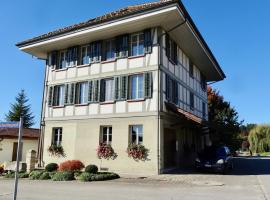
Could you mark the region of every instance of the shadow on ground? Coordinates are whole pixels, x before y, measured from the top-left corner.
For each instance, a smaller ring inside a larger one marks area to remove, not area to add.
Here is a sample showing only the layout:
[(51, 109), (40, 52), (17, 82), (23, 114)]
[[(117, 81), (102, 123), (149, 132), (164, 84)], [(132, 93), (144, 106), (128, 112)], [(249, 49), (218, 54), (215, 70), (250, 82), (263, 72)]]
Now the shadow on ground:
[[(230, 171), (225, 175), (270, 175), (270, 158), (268, 157), (235, 157), (237, 158), (233, 158), (234, 168), (234, 169)], [(198, 171), (194, 168), (189, 168), (185, 169), (180, 169), (174, 170), (167, 174), (199, 174), (216, 175), (216, 173), (209, 171)]]

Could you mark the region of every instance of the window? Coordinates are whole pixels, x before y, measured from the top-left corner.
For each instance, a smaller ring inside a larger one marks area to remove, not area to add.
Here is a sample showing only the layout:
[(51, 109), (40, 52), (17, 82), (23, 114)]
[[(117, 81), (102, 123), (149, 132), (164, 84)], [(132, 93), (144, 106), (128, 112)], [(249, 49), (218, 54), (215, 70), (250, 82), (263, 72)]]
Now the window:
[(106, 101), (104, 102), (113, 101), (114, 99), (114, 79), (112, 78), (110, 79), (105, 79), (101, 80), (101, 89), (100, 94), (101, 96), (100, 101), (102, 102)]
[(68, 58), (67, 51), (61, 51), (60, 54), (59, 64), (58, 69), (62, 69), (66, 68), (68, 64), (67, 65)]
[(190, 93), (190, 109), (193, 110), (194, 110), (194, 95), (191, 91)]
[(105, 43), (105, 52), (106, 60), (111, 60), (115, 58), (115, 51), (116, 53), (115, 48), (115, 40), (113, 39), (109, 40), (108, 39)]
[(203, 91), (206, 91), (207, 87), (207, 84), (205, 76), (201, 73), (200, 78), (201, 76), (201, 87)]
[(191, 59), (189, 59), (189, 73), (190, 77), (192, 77), (193, 79), (194, 75), (194, 70), (193, 61), (192, 63)]
[(130, 98), (133, 99), (142, 99), (144, 96), (144, 81), (143, 74), (138, 74), (140, 75), (136, 75), (130, 76)]
[(62, 128), (53, 128), (52, 141), (52, 145), (55, 145), (60, 146), (62, 142)]
[(117, 37), (116, 38), (116, 56), (120, 58), (125, 57), (129, 56), (128, 55), (129, 45), (129, 35), (122, 35)]
[(131, 56), (136, 56), (143, 55), (144, 53), (144, 34), (142, 33), (137, 33), (139, 34), (135, 34), (131, 35)]
[(81, 63), (82, 65), (86, 65), (90, 63), (90, 46), (83, 46), (81, 49)]
[(130, 142), (133, 144), (142, 144), (143, 142), (143, 126), (141, 125), (134, 125), (130, 126)]
[(94, 42), (90, 44), (90, 62), (99, 62), (101, 58), (101, 43), (99, 40), (98, 42)]
[(202, 102), (202, 111), (203, 119), (207, 118), (206, 117), (206, 103)]
[(65, 85), (61, 85), (57, 86), (54, 86), (53, 93), (53, 106), (62, 106), (64, 105), (65, 93)]
[(103, 126), (105, 127), (101, 127), (101, 132), (102, 134), (101, 139), (100, 141), (105, 144), (111, 144), (112, 140), (112, 127), (110, 126)]
[(166, 54), (169, 60), (175, 64), (177, 64), (177, 44), (172, 40), (168, 34), (166, 36)]
[(83, 83), (78, 83), (76, 89), (76, 96), (77, 94), (76, 103), (79, 104), (84, 104), (88, 103), (88, 82), (81, 82)]
[(166, 75), (166, 98), (169, 102), (173, 102), (174, 104), (178, 105), (178, 83), (177, 81), (170, 78), (169, 75)]

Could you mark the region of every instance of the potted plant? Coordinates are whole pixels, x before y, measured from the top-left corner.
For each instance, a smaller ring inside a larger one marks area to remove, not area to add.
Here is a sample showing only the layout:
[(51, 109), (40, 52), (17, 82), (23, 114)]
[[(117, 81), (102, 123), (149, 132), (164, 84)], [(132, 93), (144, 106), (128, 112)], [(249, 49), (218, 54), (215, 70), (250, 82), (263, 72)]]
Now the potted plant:
[(144, 145), (140, 144), (129, 144), (128, 148), (127, 149), (128, 156), (133, 158), (133, 159), (137, 161), (142, 160), (140, 161), (145, 161), (147, 160), (149, 151)]
[(53, 144), (50, 146), (49, 145), (48, 151), (51, 156), (58, 157), (64, 157), (66, 156), (63, 148), (61, 145), (57, 145)]
[(114, 160), (117, 156), (117, 155), (114, 151), (114, 150), (110, 144), (102, 143), (98, 146), (97, 151), (97, 155), (99, 159), (105, 159), (109, 160), (110, 159)]

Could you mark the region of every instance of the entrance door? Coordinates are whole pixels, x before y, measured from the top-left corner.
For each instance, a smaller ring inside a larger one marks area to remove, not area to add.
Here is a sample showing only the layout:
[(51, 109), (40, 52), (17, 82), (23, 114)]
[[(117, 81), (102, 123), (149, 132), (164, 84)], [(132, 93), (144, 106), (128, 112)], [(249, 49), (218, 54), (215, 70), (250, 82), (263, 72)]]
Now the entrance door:
[(15, 142), (13, 144), (13, 150), (12, 157), (12, 161), (16, 161), (17, 153), (18, 144), (19, 143)]
[(175, 130), (169, 129), (164, 129), (164, 166), (165, 168), (174, 167), (176, 166), (176, 134)]
[[(12, 160), (12, 161), (16, 161), (17, 159), (17, 155), (18, 143), (16, 142), (14, 142), (13, 145)], [(21, 150), (19, 156), (19, 161), (23, 160), (22, 159), (22, 155), (23, 143), (21, 143)]]

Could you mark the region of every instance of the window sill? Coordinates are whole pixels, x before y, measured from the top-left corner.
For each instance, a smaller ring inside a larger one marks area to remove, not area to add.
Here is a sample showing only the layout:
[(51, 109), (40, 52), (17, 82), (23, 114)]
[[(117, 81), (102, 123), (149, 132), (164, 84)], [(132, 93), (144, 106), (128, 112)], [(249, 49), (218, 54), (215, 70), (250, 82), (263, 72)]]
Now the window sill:
[(65, 68), (61, 69), (55, 69), (54, 71), (56, 72), (67, 71), (68, 68)]
[(146, 57), (145, 56), (145, 54), (141, 55), (135, 56), (131, 56), (127, 58), (129, 59), (133, 59)]
[(61, 106), (52, 106), (53, 109), (62, 108), (66, 107), (63, 105)]
[(145, 98), (140, 98), (142, 99), (130, 99), (126, 101), (129, 103), (138, 102), (142, 102), (145, 101)]
[(82, 68), (90, 66), (90, 64), (86, 64), (82, 65), (78, 65), (77, 68)]
[(90, 104), (86, 103), (84, 104), (75, 104), (75, 107), (81, 107), (88, 106)]
[(100, 102), (100, 106), (101, 105), (114, 104), (116, 102), (114, 101), (108, 101), (104, 102)]
[(116, 58), (108, 60), (106, 60), (101, 62), (101, 64), (103, 64), (112, 63), (116, 61)]

